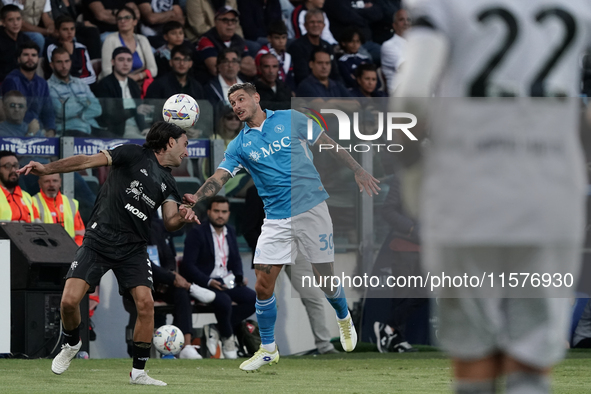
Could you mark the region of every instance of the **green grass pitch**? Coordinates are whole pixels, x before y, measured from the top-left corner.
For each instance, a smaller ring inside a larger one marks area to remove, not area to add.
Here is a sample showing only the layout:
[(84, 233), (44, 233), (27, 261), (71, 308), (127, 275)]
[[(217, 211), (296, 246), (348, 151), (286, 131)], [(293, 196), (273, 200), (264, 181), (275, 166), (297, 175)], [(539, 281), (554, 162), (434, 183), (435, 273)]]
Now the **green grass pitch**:
[[(129, 386), (129, 372), (131, 368), (131, 359), (74, 359), (69, 370), (59, 376), (50, 372), (51, 359), (20, 360), (0, 359), (0, 393), (139, 393), (158, 392), (185, 393), (363, 393), (450, 393), (450, 363), (442, 353), (421, 347), (422, 352), (402, 354), (380, 354), (376, 352), (356, 352), (348, 354), (282, 357), (277, 365), (262, 367), (259, 372), (245, 374), (237, 368), (243, 360), (149, 360), (147, 368), (151, 376), (169, 383), (167, 387)], [(556, 368), (553, 377), (553, 393), (591, 393), (591, 351), (581, 351), (575, 350)]]

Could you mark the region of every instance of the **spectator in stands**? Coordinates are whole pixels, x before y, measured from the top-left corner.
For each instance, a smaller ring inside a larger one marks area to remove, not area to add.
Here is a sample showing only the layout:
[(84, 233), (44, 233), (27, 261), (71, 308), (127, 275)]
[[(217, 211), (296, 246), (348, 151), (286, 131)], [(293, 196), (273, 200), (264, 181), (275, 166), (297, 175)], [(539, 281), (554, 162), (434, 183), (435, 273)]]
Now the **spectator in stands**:
[(0, 57), (0, 84), (3, 81), (8, 73), (18, 67), (18, 50), (21, 45), (31, 40), (26, 34), (22, 32), (22, 11), (15, 5), (10, 4), (3, 6), (0, 10), (0, 17), (3, 26), (0, 29), (0, 53), (3, 53)]
[(89, 22), (96, 26), (101, 34), (101, 41), (105, 39), (107, 35), (118, 30), (118, 28), (116, 12), (123, 7), (127, 7), (133, 10), (137, 20), (140, 16), (140, 14), (135, 1), (115, 0), (83, 0), (84, 20)]
[[(85, 45), (88, 49), (90, 59), (99, 59), (101, 55), (100, 51), (101, 47), (101, 42), (100, 33), (97, 27), (87, 20), (83, 22), (76, 22), (75, 26), (76, 40), (77, 41)], [(57, 23), (57, 20), (61, 17), (67, 16), (76, 21), (79, 16), (79, 11), (74, 3), (78, 3), (78, 1), (72, 0), (51, 0), (51, 15), (53, 20)], [(55, 29), (58, 30), (57, 24)]]
[(394, 32), (394, 34), (392, 38), (382, 44), (381, 57), (382, 71), (386, 80), (387, 90), (391, 96), (393, 91), (395, 91), (399, 83), (396, 79), (396, 76), (400, 68), (404, 61), (404, 53), (406, 49), (406, 39), (403, 38), (404, 33), (411, 25), (411, 20), (406, 10), (400, 9), (394, 16), (392, 25)]
[(181, 93), (187, 94), (197, 100), (205, 99), (205, 94), (203, 88), (199, 82), (193, 78), (191, 73), (193, 62), (191, 55), (192, 53), (190, 49), (182, 45), (178, 45), (172, 49), (169, 62), (171, 71), (154, 81), (149, 87), (145, 98), (151, 99), (162, 98), (166, 99), (174, 94)]
[(61, 184), (61, 178), (60, 174), (54, 174), (40, 176), (38, 181), (39, 183), (40, 191), (32, 197), (33, 203), (39, 212), (41, 223), (55, 223), (60, 224), (64, 227), (66, 231), (74, 240), (78, 246), (82, 246), (82, 241), (85, 231), (85, 227), (80, 215), (78, 208), (78, 201), (67, 197), (60, 192)]
[[(310, 71), (309, 60), (311, 55), (316, 48), (321, 48), (330, 54), (331, 59), (333, 59), (334, 47), (326, 41), (321, 38), (320, 35), (324, 27), (324, 15), (321, 10), (315, 9), (307, 12), (305, 16), (305, 24), (307, 33), (293, 42), (289, 47), (288, 50), (292, 57), (294, 67), (295, 81), (298, 86), (304, 79), (310, 75)], [(335, 63), (334, 67), (331, 67), (332, 73), (331, 77), (334, 79), (339, 79), (337, 68)]]
[(203, 66), (197, 68), (196, 78), (202, 83), (204, 83), (213, 76), (214, 77), (218, 75), (217, 61), (218, 55), (221, 50), (225, 48), (232, 48), (236, 50), (238, 54), (242, 59), (240, 65), (239, 71), (247, 77), (254, 77), (256, 74), (256, 67), (253, 59), (249, 52), (244, 39), (235, 33), (238, 22), (239, 13), (235, 9), (225, 6), (216, 11), (215, 22), (215, 26), (203, 34), (197, 45), (197, 50), (200, 59), (203, 63)]
[[(293, 35), (296, 39), (301, 37), (307, 33), (307, 29), (305, 25), (305, 15), (310, 10), (316, 9), (322, 11), (325, 0), (305, 0), (297, 6), (294, 9), (291, 16), (291, 23), (293, 27), (294, 35)], [(324, 21), (324, 27), (320, 36), (325, 41), (332, 45), (336, 45), (337, 42), (330, 30), (330, 24), (325, 12), (322, 12)]]
[(205, 87), (206, 98), (210, 101), (214, 109), (220, 104), (225, 105), (229, 105), (227, 94), (229, 88), (236, 83), (243, 83), (241, 79), (238, 77), (241, 61), (239, 51), (234, 48), (225, 48), (218, 52), (216, 68), (217, 66), (217, 77), (210, 80), (208, 84)]
[(378, 90), (377, 88), (378, 82), (377, 70), (374, 64), (362, 64), (355, 69), (355, 73), (357, 86), (351, 89), (351, 93), (353, 97), (386, 97), (385, 93)]
[[(215, 26), (215, 11), (224, 6), (224, 5), (235, 10), (238, 9), (237, 0), (187, 0), (186, 7), (187, 22), (185, 28), (185, 32), (188, 40), (192, 42), (197, 42), (198, 38)], [(236, 24), (235, 32), (239, 37), (244, 37), (243, 31), (239, 23)]]
[(19, 174), (16, 172), (20, 167), (16, 154), (10, 151), (0, 151), (0, 186), (2, 190), (0, 194), (0, 221), (13, 221), (30, 223), (33, 222), (39, 222), (39, 212), (34, 206), (31, 196), (18, 185), (19, 181)]
[(13, 90), (6, 93), (3, 98), (3, 108), (6, 119), (0, 123), (0, 136), (6, 136), (29, 137), (43, 137), (44, 133), (42, 129), (40, 129), (38, 120), (34, 119), (29, 123), (25, 123), (24, 119), (27, 109), (27, 100), (21, 92), (16, 90)]
[(55, 116), (49, 94), (49, 90), (47, 82), (36, 74), (39, 61), (39, 47), (33, 42), (28, 41), (21, 45), (18, 52), (18, 60), (19, 68), (12, 71), (7, 75), (2, 85), (2, 93), (3, 95), (12, 90), (19, 90), (27, 99), (27, 110), (24, 121), (29, 124), (34, 118), (40, 123), (40, 127), (45, 130), (46, 136), (50, 137), (55, 135)]
[(56, 36), (54, 24), (51, 14), (51, 0), (31, 0), (27, 1), (11, 0), (5, 0), (3, 4), (11, 4), (15, 5), (21, 9), (23, 18), (22, 25), (22, 31), (42, 49), (45, 47), (45, 40), (47, 37)]
[[(230, 203), (224, 196), (214, 196), (209, 202), (207, 213), (208, 218), (201, 225), (193, 227), (186, 236), (183, 260), (180, 266), (181, 273), (184, 277), (202, 287), (206, 287), (216, 293), (216, 298), (211, 304), (215, 309), (218, 330), (220, 334), (222, 343), (222, 350), (225, 358), (236, 359), (237, 353), (234, 334), (242, 321), (255, 312), (256, 293), (246, 286), (246, 282), (243, 277), (243, 269), (234, 228), (227, 224), (230, 214)], [(233, 280), (229, 279), (233, 274)]]
[(51, 96), (56, 117), (56, 125), (61, 135), (88, 136), (91, 132), (92, 128), (100, 128), (95, 118), (101, 116), (102, 110), (99, 102), (86, 83), (70, 74), (72, 62), (68, 52), (64, 47), (59, 47), (53, 50), (52, 56), (51, 67), (53, 71), (53, 75), (49, 78), (48, 83)]
[(76, 32), (76, 22), (69, 16), (65, 15), (59, 17), (55, 22), (58, 38), (57, 43), (53, 43), (47, 46), (46, 59), (50, 64), (52, 61), (52, 54), (55, 49), (59, 47), (64, 48), (70, 56), (71, 60), (71, 66), (70, 73), (73, 77), (80, 78), (86, 85), (93, 85), (96, 81), (96, 74), (91, 62), (89, 52), (86, 46), (80, 43), (75, 40)]
[(297, 97), (351, 97), (350, 93), (341, 82), (329, 78), (331, 71), (331, 56), (330, 52), (322, 48), (317, 48), (310, 57), (309, 66), (311, 70), (311, 74), (300, 83), (296, 92)]
[(340, 38), (340, 46), (344, 53), (338, 60), (339, 71), (344, 83), (347, 88), (355, 88), (357, 85), (355, 74), (356, 68), (362, 64), (372, 64), (372, 59), (358, 52), (362, 43), (362, 37), (360, 32), (355, 26), (344, 31)]
[(238, 3), (238, 10), (241, 15), (241, 23), (243, 30), (245, 39), (255, 42), (268, 36), (268, 31), (267, 29), (270, 24), (281, 20), (281, 8), (279, 0), (240, 0)]
[(185, 24), (185, 18), (178, 0), (136, 0), (140, 13), (142, 22), (140, 26), (141, 33), (148, 38), (153, 47), (157, 48), (165, 44), (162, 36), (163, 32), (162, 29), (164, 24), (171, 21), (175, 21), (183, 25)]
[(191, 57), (193, 63), (196, 59), (196, 51), (194, 45), (185, 39), (183, 28), (182, 24), (176, 21), (171, 21), (164, 24), (162, 28), (163, 36), (165, 43), (155, 51), (155, 58), (158, 71), (158, 79), (172, 70), (170, 64), (171, 56), (171, 52), (174, 47), (181, 45), (190, 49)]
[(150, 79), (156, 77), (158, 73), (154, 56), (149, 41), (145, 36), (133, 33), (138, 22), (134, 12), (130, 7), (125, 6), (116, 12), (118, 32), (109, 34), (105, 39), (102, 49), (102, 66), (101, 79), (112, 73), (112, 65), (109, 60), (115, 48), (122, 47), (126, 47), (131, 51), (133, 60), (132, 67), (129, 78), (133, 80), (141, 87), (145, 79)]
[(260, 57), (259, 63), (259, 78), (254, 82), (260, 97), (260, 104), (262, 109), (279, 110), (291, 109), (291, 98), (294, 94), (289, 87), (284, 82), (279, 79), (279, 72), (280, 66), (276, 56), (271, 53), (266, 53)]
[(135, 81), (128, 77), (132, 67), (133, 59), (131, 51), (126, 47), (117, 47), (112, 54), (112, 68), (113, 72), (98, 82), (95, 93), (98, 98), (109, 98), (103, 102), (103, 114), (100, 119), (101, 125), (105, 127), (110, 132), (112, 136), (130, 138), (145, 138), (145, 134), (148, 130), (145, 121), (144, 116), (148, 110), (145, 105), (138, 105), (135, 101), (140, 99), (141, 93), (139, 86)]
[(267, 53), (272, 53), (278, 59), (279, 65), (279, 79), (290, 87), (291, 91), (295, 89), (295, 82), (291, 55), (286, 52), (287, 36), (287, 27), (283, 21), (279, 20), (269, 25), (267, 38), (269, 42), (259, 50), (255, 58), (255, 64), (260, 75), (260, 58)]

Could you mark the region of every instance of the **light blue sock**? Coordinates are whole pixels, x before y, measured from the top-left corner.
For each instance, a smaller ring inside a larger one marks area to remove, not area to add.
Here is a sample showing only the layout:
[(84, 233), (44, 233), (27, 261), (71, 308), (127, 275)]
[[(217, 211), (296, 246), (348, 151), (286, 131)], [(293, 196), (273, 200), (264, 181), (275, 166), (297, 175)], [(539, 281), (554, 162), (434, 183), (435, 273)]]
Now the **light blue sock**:
[(332, 296), (325, 294), (328, 301), (335, 310), (336, 314), (339, 319), (343, 319), (347, 317), (348, 313), (348, 307), (346, 297), (341, 284), (336, 291)]
[(275, 342), (274, 335), (274, 330), (277, 314), (277, 308), (275, 295), (273, 294), (271, 298), (267, 300), (260, 300), (257, 298), (255, 303), (257, 319), (258, 322), (260, 335), (262, 344), (265, 345), (271, 344)]

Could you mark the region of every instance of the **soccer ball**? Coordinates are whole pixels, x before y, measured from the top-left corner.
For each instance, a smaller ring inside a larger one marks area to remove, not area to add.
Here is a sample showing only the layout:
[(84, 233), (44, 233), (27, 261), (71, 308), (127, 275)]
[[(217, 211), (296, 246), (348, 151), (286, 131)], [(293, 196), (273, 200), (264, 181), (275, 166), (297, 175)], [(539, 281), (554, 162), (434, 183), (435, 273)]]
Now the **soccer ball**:
[(164, 325), (159, 328), (156, 331), (153, 338), (153, 343), (155, 347), (161, 354), (166, 355), (177, 355), (181, 350), (184, 344), (184, 335), (182, 331), (177, 327), (173, 325)]
[(199, 118), (200, 113), (200, 109), (196, 101), (191, 96), (184, 94), (176, 94), (168, 98), (163, 107), (162, 113), (164, 121), (174, 124), (184, 129), (190, 128), (196, 123)]

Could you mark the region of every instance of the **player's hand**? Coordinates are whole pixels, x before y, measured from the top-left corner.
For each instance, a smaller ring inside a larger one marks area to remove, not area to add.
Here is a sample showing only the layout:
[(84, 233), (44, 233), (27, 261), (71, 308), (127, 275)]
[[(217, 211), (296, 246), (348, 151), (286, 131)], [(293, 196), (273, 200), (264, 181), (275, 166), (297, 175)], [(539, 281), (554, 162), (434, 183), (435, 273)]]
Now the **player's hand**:
[(188, 205), (186, 206), (192, 207), (196, 204), (197, 200), (194, 194), (186, 193), (183, 197), (183, 204)]
[(30, 162), (30, 163), (24, 166), (18, 170), (16, 172), (20, 175), (26, 175), (31, 174), (40, 176), (45, 174), (46, 176), (47, 172), (44, 165), (40, 163), (33, 161)]
[(175, 279), (173, 284), (175, 287), (182, 288), (189, 290), (191, 285), (186, 279), (176, 272), (173, 271), (174, 275), (175, 275)]
[(355, 180), (359, 187), (361, 193), (365, 190), (370, 197), (374, 194), (378, 195), (378, 191), (382, 189), (378, 186), (379, 180), (374, 177), (361, 167), (360, 169), (356, 171), (355, 176)]
[(190, 206), (188, 206), (184, 204), (183, 204), (179, 206), (179, 214), (181, 218), (181, 221), (185, 223), (192, 223), (194, 222), (198, 224), (202, 224), (201, 223), (195, 213)]

